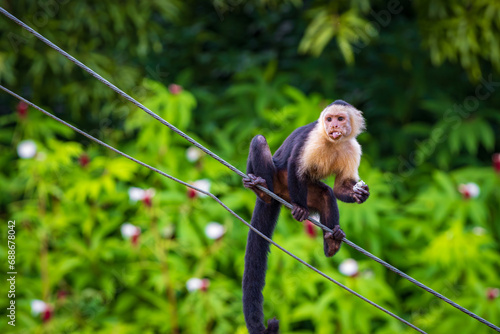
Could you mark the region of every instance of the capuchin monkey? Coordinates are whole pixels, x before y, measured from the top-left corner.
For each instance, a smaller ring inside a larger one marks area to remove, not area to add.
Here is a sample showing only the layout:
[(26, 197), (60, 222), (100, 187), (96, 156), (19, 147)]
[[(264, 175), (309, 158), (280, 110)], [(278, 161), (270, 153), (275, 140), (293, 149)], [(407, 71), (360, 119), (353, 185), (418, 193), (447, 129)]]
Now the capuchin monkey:
[[(253, 226), (271, 239), (280, 210), (281, 204), (257, 188), (258, 185), (267, 188), (293, 205), (292, 214), (297, 221), (304, 221), (309, 215), (310, 211), (319, 212), (321, 222), (334, 232), (323, 232), (324, 240), (324, 252), (327, 257), (333, 256), (339, 249), (345, 234), (339, 226), (339, 212), (336, 199), (349, 203), (363, 203), (369, 196), (369, 188), (363, 181), (359, 181), (358, 170), (361, 154), (361, 147), (355, 138), (365, 129), (365, 122), (360, 111), (342, 100), (338, 100), (325, 107), (318, 120), (294, 130), (272, 157), (266, 138), (261, 135), (254, 137), (251, 143), (247, 165), (247, 178), (242, 179), (244, 186), (254, 191), (258, 197), (255, 206), (251, 222)], [(267, 255), (269, 251), (269, 243), (250, 229), (248, 236), (243, 279), (243, 305), (245, 320), (250, 334), (278, 333), (279, 324), (277, 319), (269, 320), (267, 330), (264, 325), (263, 302), (262, 290), (265, 284), (265, 275), (267, 267)], [(320, 180), (334, 174), (336, 175), (333, 189)]]

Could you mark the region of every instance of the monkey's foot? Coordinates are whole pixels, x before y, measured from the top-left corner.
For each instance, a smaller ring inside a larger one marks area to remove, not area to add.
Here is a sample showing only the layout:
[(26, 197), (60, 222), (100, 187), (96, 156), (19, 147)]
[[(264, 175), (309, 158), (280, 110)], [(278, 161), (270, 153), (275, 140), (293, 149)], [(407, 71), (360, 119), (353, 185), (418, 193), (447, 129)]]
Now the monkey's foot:
[(250, 174), (248, 174), (248, 178), (243, 178), (243, 184), (246, 188), (250, 189), (262, 200), (266, 203), (271, 203), (272, 199), (272, 198), (263, 191), (256, 187), (259, 186), (259, 185), (267, 189), (269, 189), (266, 182), (264, 178)]
[(335, 225), (333, 229), (333, 233), (329, 232), (324, 233), (324, 252), (326, 257), (331, 257), (337, 253), (340, 248), (342, 241), (343, 238), (345, 238), (345, 234), (342, 230), (339, 225)]
[(262, 177), (256, 176), (253, 174), (248, 174), (248, 178), (243, 178), (243, 185), (247, 188), (255, 191), (256, 190), (258, 185), (265, 187), (266, 189), (268, 188), (267, 185), (266, 181)]
[(368, 198), (370, 194), (368, 185), (367, 185), (362, 181), (357, 182), (353, 187), (354, 194), (353, 196), (355, 200), (358, 204), (365, 202)]
[(293, 216), (296, 220), (301, 222), (305, 220), (309, 215), (309, 211), (308, 209), (292, 203), (293, 204), (292, 213)]

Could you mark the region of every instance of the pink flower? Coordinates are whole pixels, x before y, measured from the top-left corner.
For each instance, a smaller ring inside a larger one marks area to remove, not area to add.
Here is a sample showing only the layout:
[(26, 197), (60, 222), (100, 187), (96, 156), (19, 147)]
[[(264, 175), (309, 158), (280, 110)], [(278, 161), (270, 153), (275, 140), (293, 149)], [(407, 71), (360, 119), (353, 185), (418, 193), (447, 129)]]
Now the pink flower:
[(208, 279), (192, 278), (186, 282), (186, 287), (188, 291), (192, 292), (200, 290), (204, 292), (207, 291), (210, 284), (210, 282)]
[(126, 239), (130, 239), (133, 246), (137, 246), (139, 237), (141, 233), (141, 231), (140, 227), (134, 225), (129, 223), (125, 223), (121, 225), (121, 232), (122, 236)]
[[(201, 190), (208, 192), (210, 191), (211, 182), (207, 179), (201, 179), (192, 183), (193, 186)], [(197, 197), (197, 196), (201, 197), (205, 197), (208, 195), (199, 192), (191, 188), (189, 188), (187, 192), (188, 198), (193, 199)]]
[(497, 173), (500, 173), (500, 153), (496, 153), (492, 155), (493, 166), (494, 168)]
[(29, 106), (28, 104), (23, 101), (20, 101), (17, 106), (17, 112), (19, 117), (23, 119), (26, 118)]
[(491, 288), (491, 287), (486, 289), (486, 296), (488, 300), (493, 300), (499, 297), (500, 293), (500, 290), (497, 288)]
[(469, 199), (478, 197), (480, 193), (480, 189), (478, 185), (475, 183), (470, 183), (464, 184), (460, 184), (458, 188), (459, 192), (463, 195), (463, 198), (467, 200)]
[(53, 314), (53, 307), (41, 300), (36, 299), (31, 301), (31, 310), (33, 315), (36, 316), (41, 315), (43, 322), (46, 322), (50, 320)]
[(152, 203), (152, 198), (155, 194), (155, 189), (151, 188), (145, 190), (137, 187), (130, 187), (128, 192), (129, 196), (129, 199), (133, 202), (142, 201), (147, 207), (151, 207)]
[(148, 207), (151, 207), (152, 205), (152, 198), (155, 194), (155, 190), (152, 188), (148, 188), (150, 189), (145, 190), (144, 197), (142, 200), (144, 204)]
[(168, 87), (169, 90), (171, 94), (176, 95), (180, 94), (181, 93), (183, 89), (182, 86), (175, 84), (170, 84)]

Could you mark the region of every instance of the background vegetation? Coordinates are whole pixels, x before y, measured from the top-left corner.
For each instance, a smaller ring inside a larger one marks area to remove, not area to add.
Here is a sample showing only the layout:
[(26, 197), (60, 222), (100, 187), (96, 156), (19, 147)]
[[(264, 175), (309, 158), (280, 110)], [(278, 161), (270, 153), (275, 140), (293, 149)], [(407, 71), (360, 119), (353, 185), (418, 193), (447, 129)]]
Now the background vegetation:
[[(274, 151), (293, 129), (316, 119), (323, 107), (333, 100), (344, 99), (364, 112), (369, 129), (358, 138), (364, 150), (360, 174), (373, 191), (370, 200), (361, 206), (341, 204), (341, 224), (349, 239), (497, 325), (500, 318), (500, 155), (500, 86), (500, 3), (486, 0), (382, 1), (375, 0), (329, 1), (272, 0), (154, 1), (5, 0), (2, 6), (166, 119), (239, 168), (244, 170), (248, 144), (254, 134), (264, 133)], [(8, 326), (5, 315), (0, 323), (1, 332), (34, 333), (245, 333), (240, 288), (247, 228), (213, 202), (93, 144), (5, 94), (0, 94), (0, 199), (2, 272), (7, 272), (7, 220), (16, 220), (17, 302), (16, 328)], [(247, 220), (254, 206), (254, 194), (242, 188), (240, 179), (208, 157), (198, 157), (187, 143), (6, 18), (0, 17), (0, 83), (116, 147), (185, 181), (201, 182)], [(431, 333), (487, 333), (489, 329), (345, 246), (333, 259), (323, 258), (320, 231), (310, 232), (283, 210), (274, 240), (343, 283)], [(271, 253), (265, 296), (265, 315), (279, 317), (283, 333), (412, 333), (410, 329), (315, 274), (275, 249)], [(339, 265), (351, 257), (359, 267), (347, 276), (338, 271)], [(204, 231), (211, 221), (223, 225), (225, 234), (217, 238)], [(6, 281), (2, 279), (0, 309), (5, 310), (8, 304)], [(36, 154), (22, 158), (17, 151), (36, 144)], [(44, 301), (39, 314), (33, 300)]]

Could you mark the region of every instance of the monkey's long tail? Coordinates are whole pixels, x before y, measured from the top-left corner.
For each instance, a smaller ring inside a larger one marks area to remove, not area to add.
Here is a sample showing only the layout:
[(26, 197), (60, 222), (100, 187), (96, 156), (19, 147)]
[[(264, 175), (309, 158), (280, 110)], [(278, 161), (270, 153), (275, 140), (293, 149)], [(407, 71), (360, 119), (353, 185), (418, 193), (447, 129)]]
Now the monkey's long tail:
[[(245, 264), (243, 278), (243, 309), (247, 327), (250, 334), (271, 334), (278, 333), (279, 326), (278, 320), (274, 319), (269, 320), (267, 330), (264, 325), (263, 298), (262, 290), (265, 284), (265, 278), (267, 267), (267, 257), (269, 250), (269, 243), (250, 229), (248, 236), (245, 258)], [(254, 227), (270, 238), (271, 238), (273, 233), (280, 210), (280, 204), (274, 200), (269, 204), (257, 199), (251, 223)]]

